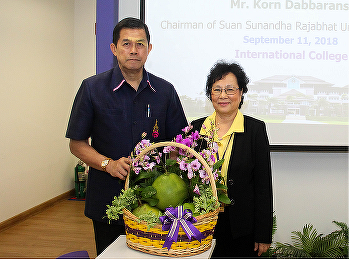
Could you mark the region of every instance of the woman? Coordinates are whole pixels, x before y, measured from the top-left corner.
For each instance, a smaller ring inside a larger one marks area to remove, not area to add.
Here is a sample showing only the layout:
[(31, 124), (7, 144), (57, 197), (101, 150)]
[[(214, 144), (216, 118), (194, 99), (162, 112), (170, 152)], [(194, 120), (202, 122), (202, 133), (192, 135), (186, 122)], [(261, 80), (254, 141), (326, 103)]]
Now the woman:
[(192, 131), (197, 130), (203, 135), (210, 135), (210, 129), (216, 128), (215, 139), (219, 145), (217, 159), (225, 158), (221, 173), (228, 188), (228, 195), (232, 203), (225, 206), (224, 212), (220, 213), (214, 235), (217, 243), (211, 258), (258, 257), (271, 246), (273, 214), (272, 203), (272, 183), (269, 144), (264, 122), (242, 114), (239, 110), (243, 103), (243, 94), (247, 92), (247, 85), (249, 80), (244, 71), (238, 64), (220, 61), (213, 66), (207, 79), (206, 88), (206, 95), (211, 101), (215, 110), (213, 114), (205, 118), (198, 119), (192, 122), (193, 127)]

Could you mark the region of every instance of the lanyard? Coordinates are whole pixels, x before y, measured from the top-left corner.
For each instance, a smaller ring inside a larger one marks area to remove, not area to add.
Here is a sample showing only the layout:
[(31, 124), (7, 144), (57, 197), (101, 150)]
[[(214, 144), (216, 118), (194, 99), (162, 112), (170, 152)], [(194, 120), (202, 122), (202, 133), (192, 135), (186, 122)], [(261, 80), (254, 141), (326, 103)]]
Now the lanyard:
[[(224, 151), (222, 158), (224, 158), (228, 147), (232, 138), (233, 134), (233, 132), (230, 136), (229, 140)], [(217, 156), (217, 161), (219, 161), (220, 160), (218, 150), (216, 154)], [(220, 166), (219, 170), (221, 171), (222, 166)]]

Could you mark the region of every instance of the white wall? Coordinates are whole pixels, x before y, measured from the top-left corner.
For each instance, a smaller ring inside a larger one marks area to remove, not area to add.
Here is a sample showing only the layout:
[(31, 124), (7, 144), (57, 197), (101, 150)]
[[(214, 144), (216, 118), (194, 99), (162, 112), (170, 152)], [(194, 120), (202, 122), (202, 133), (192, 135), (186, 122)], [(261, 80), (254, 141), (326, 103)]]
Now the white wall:
[(334, 220), (348, 223), (349, 198), (348, 153), (317, 153), (295, 152), (273, 152), (271, 156), (273, 176), (274, 206), (275, 213), (277, 217), (277, 229), (275, 237), (275, 241), (282, 242), (290, 242), (291, 234), (292, 231), (302, 231), (304, 224), (313, 224), (319, 233), (327, 234), (339, 228), (331, 222)]
[(118, 16), (119, 20), (122, 20), (123, 18), (130, 17), (135, 17), (140, 18), (140, 1), (138, 0), (119, 0), (119, 11)]
[[(75, 76), (81, 78), (95, 73), (95, 62), (94, 33), (93, 28), (95, 20), (95, 0), (0, 0), (0, 7), (0, 74), (0, 143), (0, 209), (0, 222), (1, 222), (74, 188), (74, 166), (77, 160), (69, 153), (68, 142), (65, 137), (65, 132), (72, 102), (77, 86)], [(80, 41), (80, 46), (75, 47)]]
[[(74, 10), (74, 97), (83, 79), (96, 74), (96, 37), (95, 33), (96, 11), (96, 0), (74, 0), (75, 5)], [(70, 113), (70, 106), (68, 109)]]

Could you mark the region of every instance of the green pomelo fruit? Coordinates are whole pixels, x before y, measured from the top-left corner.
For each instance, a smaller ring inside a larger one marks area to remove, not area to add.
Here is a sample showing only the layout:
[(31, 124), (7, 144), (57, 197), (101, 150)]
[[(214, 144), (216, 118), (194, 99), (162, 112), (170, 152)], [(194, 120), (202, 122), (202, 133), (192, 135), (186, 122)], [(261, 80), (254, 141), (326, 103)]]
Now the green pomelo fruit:
[(175, 207), (181, 204), (187, 198), (188, 194), (188, 189), (186, 183), (177, 174), (173, 173), (166, 173), (161, 175), (153, 182), (152, 186), (157, 190), (156, 197), (159, 201), (156, 207), (164, 211), (168, 207)]
[(192, 215), (195, 217), (201, 215), (198, 213), (194, 213), (195, 209), (195, 207), (193, 203), (184, 203), (183, 206), (184, 211), (186, 209), (190, 209), (192, 211)]
[(160, 216), (162, 213), (158, 208), (150, 206), (149, 204), (145, 203), (143, 204), (142, 204), (133, 210), (132, 212), (136, 217), (140, 217), (140, 216), (148, 213), (149, 212), (153, 213), (156, 217)]
[(190, 210), (191, 210), (192, 214), (194, 214), (195, 207), (193, 203), (184, 203), (183, 206), (184, 211), (185, 209)]

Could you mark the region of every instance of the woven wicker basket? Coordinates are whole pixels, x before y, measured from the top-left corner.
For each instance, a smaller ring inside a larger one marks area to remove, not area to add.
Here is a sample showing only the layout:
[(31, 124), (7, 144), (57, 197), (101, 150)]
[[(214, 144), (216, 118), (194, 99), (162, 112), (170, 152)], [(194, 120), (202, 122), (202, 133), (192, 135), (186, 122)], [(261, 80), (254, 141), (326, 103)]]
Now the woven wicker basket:
[[(177, 242), (172, 243), (171, 249), (163, 248), (163, 245), (169, 231), (162, 231), (162, 225), (158, 224), (151, 228), (148, 228), (147, 223), (140, 220), (128, 210), (124, 208), (123, 215), (126, 232), (126, 242), (128, 247), (143, 252), (155, 255), (174, 257), (182, 257), (196, 255), (204, 252), (210, 248), (212, 243), (213, 235), (218, 216), (219, 209), (196, 217), (197, 221), (194, 225), (205, 237), (201, 242), (193, 238), (190, 242), (181, 226), (178, 234), (178, 238)], [(150, 151), (156, 148), (166, 146), (174, 146), (186, 150), (197, 158), (204, 167), (208, 174), (210, 179), (210, 183), (213, 194), (217, 199), (217, 193), (215, 181), (211, 170), (204, 158), (195, 151), (183, 144), (172, 142), (159, 142), (148, 147), (141, 152), (136, 158), (137, 161)], [(127, 177), (125, 185), (126, 190), (129, 186), (129, 180)]]

